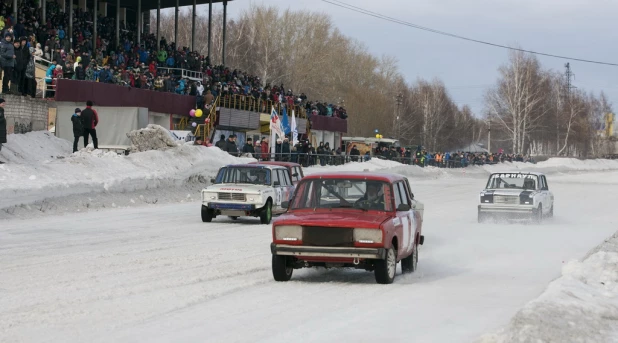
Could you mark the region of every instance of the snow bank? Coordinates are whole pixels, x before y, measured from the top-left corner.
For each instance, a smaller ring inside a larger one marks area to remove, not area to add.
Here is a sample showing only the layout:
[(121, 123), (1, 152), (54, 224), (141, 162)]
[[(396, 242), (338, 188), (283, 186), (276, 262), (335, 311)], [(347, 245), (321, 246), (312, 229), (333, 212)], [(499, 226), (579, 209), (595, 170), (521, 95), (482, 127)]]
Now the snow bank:
[(72, 142), (62, 139), (58, 139), (51, 133), (47, 131), (36, 131), (23, 134), (12, 134), (8, 136), (7, 143), (3, 145), (0, 154), (0, 160), (9, 163), (30, 163), (42, 161), (43, 162), (65, 157), (71, 154), (72, 150)]
[(151, 150), (164, 150), (172, 147), (176, 147), (180, 145), (180, 143), (175, 141), (166, 129), (159, 125), (150, 124), (145, 128), (137, 130), (133, 130), (126, 135), (132, 141), (131, 152), (141, 152)]
[(445, 177), (459, 177), (476, 176), (481, 175), (485, 178), (488, 172), (481, 167), (456, 168), (450, 169), (444, 168), (428, 167), (422, 168), (417, 166), (400, 164), (401, 163), (388, 160), (384, 160), (376, 158), (370, 160), (365, 162), (350, 162), (344, 165), (332, 166), (316, 166), (305, 168), (305, 175), (321, 172), (346, 171), (365, 171), (395, 173), (403, 175), (407, 177), (411, 177), (423, 179), (433, 179)]
[(546, 161), (540, 162), (535, 164), (519, 162), (506, 163), (484, 166), (484, 168), (489, 171), (522, 170), (543, 172), (548, 174), (557, 173), (587, 172), (590, 171), (605, 171), (618, 170), (618, 160), (600, 159), (593, 159), (581, 160), (573, 158), (551, 158)]
[[(15, 163), (0, 164), (0, 208), (9, 213), (17, 207), (35, 205), (41, 210), (57, 207), (57, 200), (63, 197), (62, 204), (72, 208), (71, 199), (80, 203), (99, 194), (124, 193), (182, 186), (188, 182), (203, 184), (213, 177), (222, 165), (250, 161), (254, 159), (236, 158), (215, 147), (184, 145), (165, 150), (154, 150), (130, 154), (126, 156), (100, 150), (91, 151), (83, 149), (74, 154), (66, 153), (66, 145), (65, 141), (43, 133), (32, 133), (32, 140), (25, 139), (27, 135), (12, 135), (8, 138), (11, 147), (24, 143), (26, 148), (12, 149), (9, 156), (14, 156)], [(66, 155), (53, 158), (46, 158), (62, 152)], [(15, 155), (14, 151), (31, 152)], [(86, 202), (82, 207), (91, 207)], [(4, 147), (1, 152), (6, 157)]]
[(497, 333), (484, 336), (478, 341), (482, 343), (535, 342), (618, 342), (618, 231), (614, 235), (588, 253), (582, 261), (571, 261), (563, 267), (562, 276), (551, 283), (541, 296), (527, 304), (515, 315), (506, 328)]
[(338, 166), (318, 166), (307, 168), (305, 174), (308, 174), (325, 171), (361, 171), (365, 170), (397, 173), (414, 178), (428, 178), (432, 179), (441, 178), (460, 178), (464, 177), (481, 178), (485, 178), (489, 173), (503, 171), (534, 171), (543, 172), (549, 175), (564, 174), (572, 174), (578, 172), (600, 172), (618, 170), (618, 160), (599, 159), (581, 160), (570, 158), (552, 158), (536, 164), (520, 162), (507, 162), (494, 165), (470, 166), (463, 168), (444, 168), (428, 167), (422, 168), (415, 166), (405, 165), (392, 161), (374, 158), (366, 162), (353, 162)]

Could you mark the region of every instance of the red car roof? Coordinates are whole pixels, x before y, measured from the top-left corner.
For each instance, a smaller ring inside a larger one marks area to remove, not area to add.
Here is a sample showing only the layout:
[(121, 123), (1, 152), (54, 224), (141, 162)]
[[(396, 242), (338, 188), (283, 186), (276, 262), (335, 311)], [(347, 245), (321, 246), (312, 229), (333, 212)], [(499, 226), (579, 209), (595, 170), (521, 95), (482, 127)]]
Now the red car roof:
[(392, 183), (392, 182), (401, 181), (405, 179), (405, 177), (399, 174), (389, 173), (363, 172), (321, 172), (319, 173), (315, 173), (304, 177), (301, 181), (324, 178), (337, 179), (365, 179), (377, 181), (382, 181)]

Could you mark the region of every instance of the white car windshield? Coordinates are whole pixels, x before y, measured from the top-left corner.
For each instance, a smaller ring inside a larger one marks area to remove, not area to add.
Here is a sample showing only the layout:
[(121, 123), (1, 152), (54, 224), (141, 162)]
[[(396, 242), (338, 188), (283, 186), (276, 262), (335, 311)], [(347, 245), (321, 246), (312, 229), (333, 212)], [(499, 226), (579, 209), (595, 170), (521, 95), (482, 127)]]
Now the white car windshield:
[(271, 176), (270, 169), (259, 167), (224, 167), (220, 169), (215, 181), (215, 184), (224, 183), (235, 183), (254, 184), (271, 185)]
[(489, 179), (487, 184), (486, 189), (515, 189), (532, 190), (536, 189), (538, 182), (538, 178), (536, 175), (519, 173), (496, 173), (491, 175)]
[(391, 189), (389, 184), (385, 182), (360, 179), (317, 179), (311, 180), (301, 181), (298, 187), (291, 205), (290, 209), (313, 208), (352, 208), (364, 210), (392, 211), (391, 198)]

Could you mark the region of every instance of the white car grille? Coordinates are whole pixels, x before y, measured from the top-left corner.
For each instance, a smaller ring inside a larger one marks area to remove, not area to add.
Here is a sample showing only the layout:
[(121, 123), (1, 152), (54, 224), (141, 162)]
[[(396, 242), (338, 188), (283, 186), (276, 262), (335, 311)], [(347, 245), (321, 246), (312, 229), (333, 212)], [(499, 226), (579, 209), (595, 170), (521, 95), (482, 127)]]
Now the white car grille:
[(494, 203), (501, 204), (519, 204), (519, 197), (517, 196), (510, 196), (498, 195), (494, 195)]
[(219, 192), (218, 195), (218, 200), (223, 200), (242, 201), (246, 201), (246, 195), (242, 193), (227, 193)]

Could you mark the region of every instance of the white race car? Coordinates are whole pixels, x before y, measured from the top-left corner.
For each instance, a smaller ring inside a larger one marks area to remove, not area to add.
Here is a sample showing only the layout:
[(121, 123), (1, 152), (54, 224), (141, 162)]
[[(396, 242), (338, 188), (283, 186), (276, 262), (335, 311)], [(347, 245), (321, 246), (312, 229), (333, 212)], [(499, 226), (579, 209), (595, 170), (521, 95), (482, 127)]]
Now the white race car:
[(210, 222), (218, 215), (226, 215), (234, 219), (243, 216), (259, 217), (262, 224), (270, 224), (273, 213), (283, 213), (286, 209), (281, 207), (282, 202), (290, 201), (295, 189), (289, 170), (283, 166), (252, 164), (238, 164), (221, 167), (216, 178), (210, 181), (214, 183), (202, 190), (202, 198), (201, 217), (204, 222)]
[(554, 205), (554, 195), (549, 189), (545, 174), (537, 172), (518, 172), (498, 172), (490, 175), (485, 188), (480, 194), (478, 208), (478, 222), (480, 223), (492, 218), (499, 219), (532, 219), (533, 222), (541, 223), (544, 217), (553, 217)]

